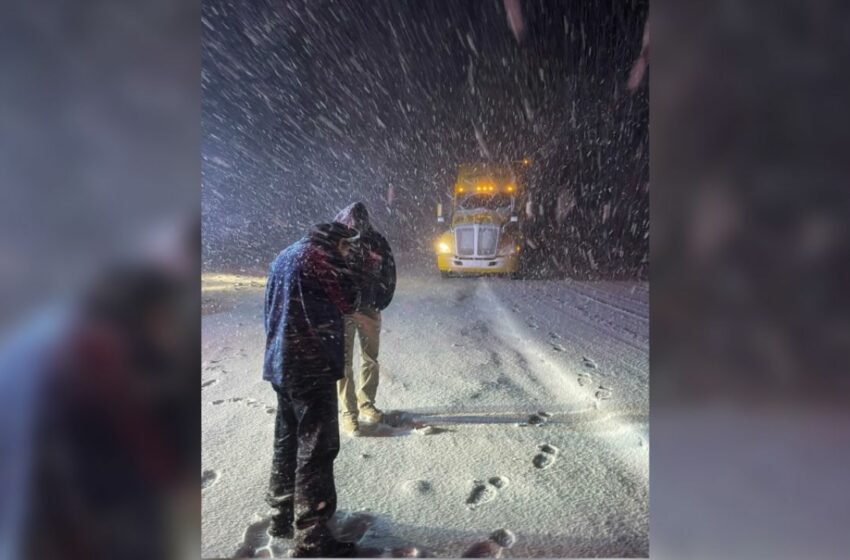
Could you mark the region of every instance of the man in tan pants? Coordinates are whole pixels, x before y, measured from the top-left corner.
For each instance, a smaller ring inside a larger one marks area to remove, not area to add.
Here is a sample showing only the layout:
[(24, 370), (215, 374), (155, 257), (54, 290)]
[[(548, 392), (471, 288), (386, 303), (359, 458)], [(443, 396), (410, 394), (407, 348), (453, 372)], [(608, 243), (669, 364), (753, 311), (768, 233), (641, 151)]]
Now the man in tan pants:
[[(360, 287), (360, 305), (356, 311), (345, 316), (345, 363), (344, 378), (338, 381), (338, 400), (340, 411), (340, 426), (343, 433), (353, 436), (360, 436), (359, 419), (376, 424), (383, 420), (383, 414), (375, 405), (376, 395), (379, 383), (379, 366), (378, 359), (381, 323), (381, 311), (388, 306), (394, 293), (396, 280), (395, 264), (390, 246), (384, 237), (372, 228), (366, 208), (361, 202), (349, 206), (339, 213), (335, 220), (360, 232), (359, 264), (356, 269), (362, 271), (358, 283)], [(355, 383), (353, 360), (355, 337), (359, 340), (361, 363), (358, 383)]]
[[(381, 313), (376, 310), (362, 310), (350, 315), (345, 316), (345, 378), (338, 380), (338, 390), (340, 410), (344, 421), (356, 423), (358, 413), (365, 420), (376, 423), (383, 419), (383, 415), (374, 405), (379, 382), (379, 369), (378, 358), (381, 321)], [(361, 363), (359, 379), (359, 386), (355, 388), (353, 358), (355, 335), (359, 341)], [(352, 432), (360, 426), (353, 427)]]

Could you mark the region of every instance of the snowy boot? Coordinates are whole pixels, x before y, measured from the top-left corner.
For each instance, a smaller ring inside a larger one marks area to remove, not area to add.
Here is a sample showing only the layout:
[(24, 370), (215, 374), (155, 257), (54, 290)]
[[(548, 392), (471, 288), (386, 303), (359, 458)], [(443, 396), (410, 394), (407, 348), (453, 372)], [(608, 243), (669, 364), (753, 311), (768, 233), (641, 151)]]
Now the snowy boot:
[(360, 406), (359, 412), (360, 418), (367, 422), (376, 423), (381, 423), (384, 419), (384, 413), (378, 409), (370, 403)]
[(292, 539), (294, 536), (294, 529), (292, 516), (291, 512), (288, 514), (284, 512), (278, 512), (272, 516), (270, 525), (268, 531), (269, 535), (275, 538), (288, 539)]
[(343, 434), (353, 437), (357, 437), (361, 435), (358, 422), (357, 413), (343, 412), (340, 418), (340, 427)]
[(292, 557), (297, 558), (347, 558), (356, 556), (356, 543), (339, 541), (335, 539), (330, 539), (324, 542), (312, 545), (308, 545), (303, 543), (296, 545), (292, 552)]
[(272, 515), (268, 533), (269, 535), (276, 538), (291, 539), (294, 537), (294, 505), (292, 496), (291, 494), (282, 498), (275, 498), (267, 495), (267, 502), (277, 511)]

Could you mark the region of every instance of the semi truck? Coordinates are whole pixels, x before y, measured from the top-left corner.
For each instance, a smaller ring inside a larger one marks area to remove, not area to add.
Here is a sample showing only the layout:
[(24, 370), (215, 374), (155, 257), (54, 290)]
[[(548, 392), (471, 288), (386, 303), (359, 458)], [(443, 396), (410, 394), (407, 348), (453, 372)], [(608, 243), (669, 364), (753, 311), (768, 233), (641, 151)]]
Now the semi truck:
[[(459, 165), (457, 177), (451, 193), (450, 208), (444, 208), (442, 203), (437, 204), (437, 221), (439, 225), (448, 228), (437, 236), (434, 246), (437, 267), (443, 277), (467, 274), (500, 274), (514, 276), (518, 275), (521, 244), (520, 210), (524, 207), (525, 190), (517, 166), (511, 164), (473, 163)], [(529, 161), (525, 160), (521, 164), (527, 165)]]

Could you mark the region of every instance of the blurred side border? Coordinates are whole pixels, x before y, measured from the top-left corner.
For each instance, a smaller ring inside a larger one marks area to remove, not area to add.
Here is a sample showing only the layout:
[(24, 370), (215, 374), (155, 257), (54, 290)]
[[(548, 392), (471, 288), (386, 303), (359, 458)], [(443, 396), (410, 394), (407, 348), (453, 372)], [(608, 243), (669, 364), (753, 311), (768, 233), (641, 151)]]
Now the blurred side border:
[(200, 556), (200, 419), (199, 384), (200, 168), (200, 6), (196, 1), (66, 1), (4, 2), (0, 21), (0, 181), (0, 558), (179, 558)]
[[(702, 5), (656, 0), (652, 2), (651, 212), (652, 360), (652, 556), (657, 558), (846, 557), (848, 436), (848, 257), (847, 74), (849, 5), (840, 2), (744, 3), (728, 0)], [(169, 449), (178, 441), (199, 443), (197, 392), (183, 394), (141, 374), (169, 355), (175, 379), (195, 381), (197, 363), (188, 368), (174, 348), (181, 345), (197, 359), (198, 345), (186, 338), (146, 339), (146, 328), (179, 311), (180, 286), (197, 287), (198, 264), (163, 238), (164, 223), (184, 223), (171, 231), (192, 231), (199, 214), (199, 4), (158, 0), (153, 2), (11, 3), (0, 20), (0, 59), (7, 78), (0, 83), (0, 292), (4, 340), (26, 332), (32, 316), (67, 303), (86, 333), (71, 349), (73, 375), (96, 375), (84, 351), (123, 359), (128, 376), (171, 397), (158, 401), (132, 400), (129, 426), (150, 418), (173, 418), (184, 435), (174, 439), (143, 435), (137, 441)], [(174, 558), (198, 544), (198, 457), (191, 446), (180, 456), (161, 451), (138, 475), (149, 498), (138, 527), (168, 527), (161, 545)], [(147, 272), (129, 278), (115, 294), (91, 289), (119, 269), (133, 271), (138, 263)], [(90, 543), (72, 527), (50, 527), (69, 539), (64, 557), (85, 557)], [(2, 383), (13, 383), (26, 361), (3, 362)], [(4, 463), (1, 493), (26, 468)], [(20, 440), (3, 439), (3, 459), (18, 457)], [(8, 495), (3, 494), (0, 529), (12, 529)], [(118, 406), (97, 408), (98, 414), (123, 416)], [(135, 322), (138, 305), (157, 312)], [(90, 393), (72, 401), (86, 413)], [(109, 451), (125, 459), (134, 455), (120, 446)], [(4, 430), (21, 420), (5, 412)]]
[(850, 537), (841, 528), (849, 518), (846, 467), (850, 458), (850, 417), (848, 413), (850, 328), (847, 287), (850, 283), (850, 193), (845, 152), (848, 132), (848, 60), (850, 45), (845, 29), (850, 7), (844, 2), (739, 2), (723, 0), (706, 4), (654, 0), (651, 6), (652, 39), (651, 82), (651, 374), (653, 447), (651, 453), (651, 555), (655, 558), (843, 558), (850, 549)]

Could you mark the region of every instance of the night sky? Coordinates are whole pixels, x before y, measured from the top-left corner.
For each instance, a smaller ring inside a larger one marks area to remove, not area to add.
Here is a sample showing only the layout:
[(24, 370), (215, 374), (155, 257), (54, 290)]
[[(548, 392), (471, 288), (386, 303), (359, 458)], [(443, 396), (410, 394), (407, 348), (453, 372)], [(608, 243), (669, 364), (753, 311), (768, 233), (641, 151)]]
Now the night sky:
[[(648, 260), (648, 77), (634, 93), (625, 89), (630, 69), (640, 50), (648, 2), (456, 1), (283, 2), (205, 0), (203, 5), (202, 152), (204, 251), (206, 268), (264, 268), (278, 251), (301, 236), (310, 224), (328, 220), (350, 201), (364, 200), (396, 250), (429, 250), (435, 231), (434, 206), (452, 185), (458, 162), (532, 158), (529, 186), (543, 212), (536, 233), (554, 241), (537, 257), (569, 271), (596, 270), (612, 274), (637, 273)], [(565, 195), (571, 209), (566, 220), (553, 221)], [(506, 7), (517, 4), (522, 16), (510, 23)]]

